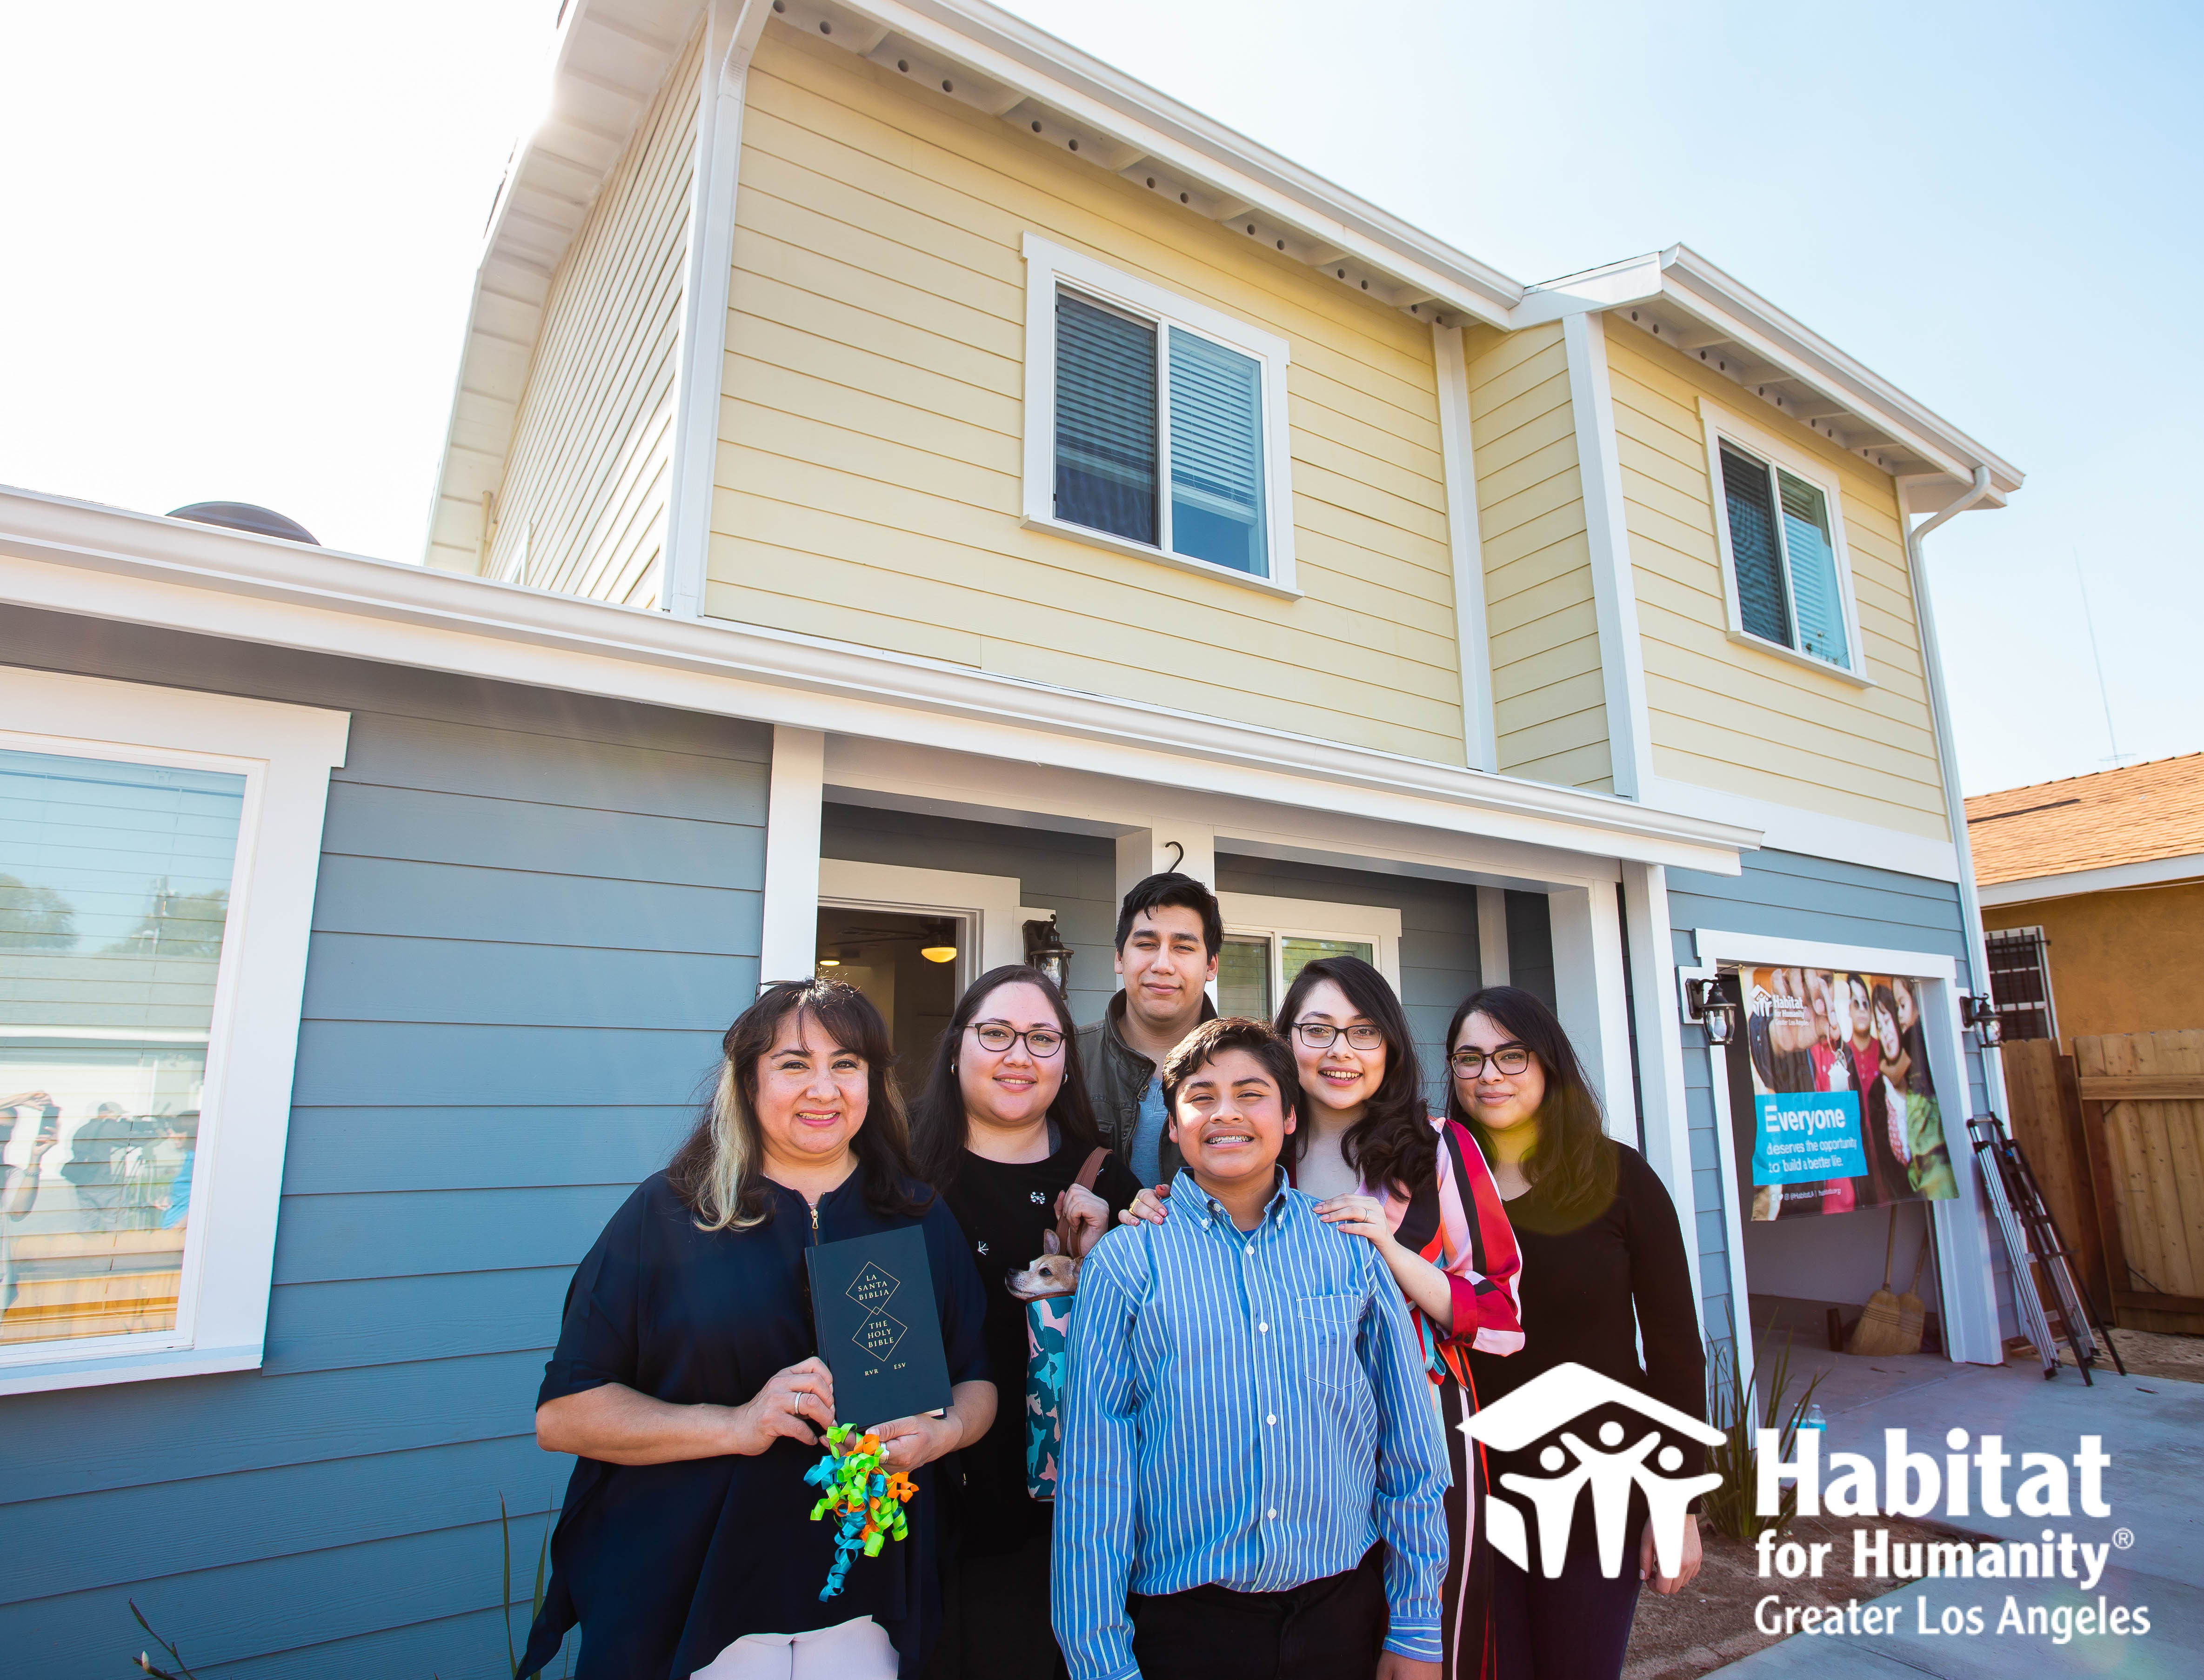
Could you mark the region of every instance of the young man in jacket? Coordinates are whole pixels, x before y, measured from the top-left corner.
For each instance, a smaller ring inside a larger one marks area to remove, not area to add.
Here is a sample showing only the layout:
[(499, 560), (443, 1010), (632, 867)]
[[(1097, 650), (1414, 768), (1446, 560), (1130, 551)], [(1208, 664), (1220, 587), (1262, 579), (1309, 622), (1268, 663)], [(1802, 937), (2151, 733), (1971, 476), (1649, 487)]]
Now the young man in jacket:
[(1317, 1218), (1313, 1198), (1288, 1187), (1277, 1162), (1299, 1083), (1293, 1051), (1262, 1022), (1224, 1018), (1205, 1024), (1171, 1053), (1162, 1068), (1182, 1158), (1168, 1220), (1111, 1231), (1083, 1261), (1069, 1339), (1052, 1594), (1052, 1619), (1073, 1680), (1437, 1680), (1448, 1539), (1443, 1512), (1449, 1466), (1417, 1338), (1400, 1291), (1373, 1248)]
[(1116, 971), (1123, 982), (1099, 1021), (1080, 1030), (1080, 1054), (1102, 1140), (1146, 1186), (1166, 1184), (1178, 1170), (1179, 1153), (1170, 1139), (1158, 1070), (1166, 1057), (1192, 1030), (1217, 1013), (1206, 989), (1216, 975), (1223, 935), (1217, 898), (1200, 881), (1184, 874), (1165, 871), (1137, 882), (1123, 900), (1116, 929)]

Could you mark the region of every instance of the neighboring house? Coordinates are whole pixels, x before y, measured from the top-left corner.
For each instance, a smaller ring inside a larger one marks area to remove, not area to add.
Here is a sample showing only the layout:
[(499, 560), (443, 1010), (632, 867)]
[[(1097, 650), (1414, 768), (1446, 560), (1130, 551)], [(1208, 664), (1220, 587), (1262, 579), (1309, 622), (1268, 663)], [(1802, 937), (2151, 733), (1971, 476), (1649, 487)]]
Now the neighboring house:
[(2077, 1036), (2204, 1028), (2204, 752), (1969, 798), (1965, 805), (1988, 940), (1990, 976), (2006, 1038), (2053, 1038), (2065, 1047)]
[[(53, 1084), (64, 1129), (175, 1122), (45, 1184), (59, 1220), (116, 1188), (169, 1206), (10, 1250), (39, 1318), (0, 1321), (9, 1545), (0, 1648), (49, 1680), (104, 1674), (140, 1647), (131, 1598), (209, 1675), (501, 1673), (496, 1500), (541, 1513), (566, 1473), (530, 1436), (532, 1398), (573, 1261), (685, 1126), (720, 1031), (760, 983), (835, 963), (871, 987), (916, 1046), (957, 981), (1026, 950), (1026, 923), (1055, 920), (1082, 1019), (1107, 1001), (1113, 901), (1129, 881), (1174, 863), (1216, 883), (1230, 924), (1223, 1000), (1261, 1011), (1312, 950), (1358, 948), (1395, 978), (1434, 1059), (1450, 1008), (1475, 985), (1511, 978), (1555, 1000), (1624, 1138), (1643, 1149), (1680, 1202), (1709, 1338), (1727, 1341), (1756, 1297), (1857, 1303), (1880, 1279), (1886, 1221), (1847, 1216), (1750, 1226), (1737, 1055), (1682, 1018), (1680, 982), (1753, 965), (1906, 975), (1951, 1131), (1995, 1078), (1960, 1021), (1982, 953), (1918, 537), (1950, 512), (2003, 503), (2017, 471), (1683, 246), (1528, 288), (977, 0), (572, 1), (561, 13), (550, 116), (518, 154), (491, 217), (423, 567), (8, 490), (0, 509), (0, 768), (42, 791), (8, 815), (25, 864), (0, 927), (10, 1092)], [(1999, 1269), (1969, 1170), (1924, 1283), (1955, 1357), (2000, 1358)], [(20, 1109), (10, 1165), (39, 1122)]]

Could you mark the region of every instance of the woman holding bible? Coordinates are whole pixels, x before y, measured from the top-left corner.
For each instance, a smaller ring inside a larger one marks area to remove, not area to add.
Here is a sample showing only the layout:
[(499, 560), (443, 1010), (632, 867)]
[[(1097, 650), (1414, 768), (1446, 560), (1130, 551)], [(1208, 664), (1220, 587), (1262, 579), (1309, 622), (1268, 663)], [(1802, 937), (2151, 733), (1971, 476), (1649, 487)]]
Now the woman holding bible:
[[(982, 1345), (981, 1283), (952, 1214), (913, 1172), (886, 1025), (855, 988), (821, 979), (773, 986), (727, 1030), (714, 1095), (667, 1169), (647, 1178), (619, 1209), (576, 1271), (536, 1413), (538, 1444), (578, 1458), (552, 1544), (553, 1573), (520, 1673), (537, 1673), (578, 1623), (582, 1680), (875, 1680), (920, 1672), (939, 1628), (939, 1565), (933, 1461), (986, 1434), (997, 1405)], [(817, 1356), (804, 1250), (905, 1227), (921, 1232), (953, 1398), (945, 1416), (838, 1419), (830, 1370)], [(834, 1524), (808, 1520), (817, 1493), (803, 1478), (821, 1457), (820, 1434), (838, 1420), (877, 1430), (891, 1469), (915, 1473), (908, 1538), (855, 1564), (839, 1595), (821, 1599), (833, 1556)]]

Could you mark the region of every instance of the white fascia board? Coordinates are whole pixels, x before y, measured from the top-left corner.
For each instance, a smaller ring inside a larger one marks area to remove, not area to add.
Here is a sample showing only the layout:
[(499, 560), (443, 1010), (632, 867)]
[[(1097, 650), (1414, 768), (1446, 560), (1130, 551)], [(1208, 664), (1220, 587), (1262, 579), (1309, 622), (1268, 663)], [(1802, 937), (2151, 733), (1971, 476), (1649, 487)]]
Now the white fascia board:
[[(696, 27), (706, 0), (571, 0), (560, 15), (546, 72), (552, 88), (543, 122), (516, 147), (494, 200), (476, 273), (447, 434), (431, 500), (423, 561), (431, 568), (471, 575), (479, 563), (485, 490), (483, 456), (495, 449), (493, 479), (501, 478), (514, 416), (507, 413), (500, 436), (489, 440), (462, 423), (467, 394), (511, 385), (497, 369), (519, 352), (524, 388), (549, 285), (595, 199)], [(578, 104), (591, 114), (581, 132), (594, 156), (581, 158), (578, 145), (561, 146), (560, 108)], [(512, 296), (512, 276), (516, 270), (533, 279), (533, 303)], [(603, 122), (608, 107), (625, 121), (617, 135)]]
[(1628, 258), (1532, 287), (1510, 314), (1508, 326), (1514, 330), (1589, 312), (1607, 310), (1659, 296), (1662, 288), (1661, 254), (1656, 252)]
[(2072, 897), (2100, 892), (2128, 890), (2183, 883), (2204, 878), (2204, 853), (2195, 853), (1987, 884), (1978, 884), (1979, 899), (1985, 907)]
[(1648, 803), (1758, 831), (1763, 848), (1867, 866), (1913, 876), (1956, 883), (1959, 877), (1957, 850), (1950, 842), (1769, 800), (1764, 800), (1657, 776), (1649, 784)]
[(1758, 846), (1757, 831), (1627, 801), (971, 669), (968, 667), (720, 620), (683, 621), (667, 614), (0, 487), (0, 599), (29, 607), (438, 669), (798, 727), (936, 745), (1212, 789), (1591, 853), (1733, 875), (1739, 851)]
[(1680, 309), (1715, 329), (1771, 366), (1843, 405), (1846, 411), (1869, 421), (1964, 484), (1970, 483), (1976, 466), (1989, 469), (1994, 502), (2000, 503), (2023, 484), (2024, 473), (1682, 244), (1661, 252), (1662, 294)]
[(850, 13), (1038, 103), (1230, 201), (1392, 279), (1403, 288), (1502, 328), (1525, 293), (1520, 283), (1203, 115), (1004, 10), (976, 0), (832, 0), (817, 9)]

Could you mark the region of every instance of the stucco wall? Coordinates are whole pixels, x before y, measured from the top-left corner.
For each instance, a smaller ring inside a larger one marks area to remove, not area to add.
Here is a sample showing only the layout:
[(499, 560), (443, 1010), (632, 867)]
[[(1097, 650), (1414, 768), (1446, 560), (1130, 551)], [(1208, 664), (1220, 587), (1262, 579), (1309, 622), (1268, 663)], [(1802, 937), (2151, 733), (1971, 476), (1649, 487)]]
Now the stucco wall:
[(1985, 927), (1994, 929), (2039, 925), (2044, 929), (2059, 1037), (2069, 1048), (2073, 1036), (2204, 1028), (2204, 882), (2152, 888), (2097, 893), (1985, 909)]

